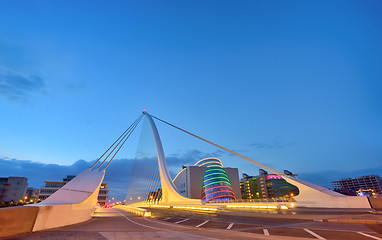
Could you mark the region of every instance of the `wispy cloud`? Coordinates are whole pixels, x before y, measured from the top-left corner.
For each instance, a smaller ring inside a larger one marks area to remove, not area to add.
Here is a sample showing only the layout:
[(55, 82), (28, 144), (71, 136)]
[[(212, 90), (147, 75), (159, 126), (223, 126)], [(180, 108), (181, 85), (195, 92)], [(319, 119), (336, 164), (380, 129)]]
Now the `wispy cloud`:
[(284, 145), (279, 141), (271, 141), (273, 142), (269, 142), (259, 143), (260, 142), (250, 144), (249, 146), (252, 147), (266, 149), (280, 149), (285, 147), (285, 145)]
[(25, 76), (21, 74), (8, 72), (6, 73), (0, 73), (0, 96), (12, 101), (26, 101), (28, 97), (31, 93), (40, 93), (44, 92), (45, 87), (45, 83), (43, 79), (38, 76), (34, 75)]

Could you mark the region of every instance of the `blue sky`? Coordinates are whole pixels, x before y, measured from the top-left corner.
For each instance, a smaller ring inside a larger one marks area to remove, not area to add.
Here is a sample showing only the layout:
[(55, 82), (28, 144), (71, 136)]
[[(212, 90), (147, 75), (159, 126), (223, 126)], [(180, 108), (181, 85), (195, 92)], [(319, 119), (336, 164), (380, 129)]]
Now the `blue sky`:
[[(347, 173), (380, 174), (382, 155), (382, 71), (382, 21), (380, 1), (210, 1), (2, 1), (0, 8), (0, 158), (26, 160), (47, 164), (72, 165), (78, 160), (92, 161), (102, 154), (121, 132), (145, 109), (150, 113), (279, 170), (288, 169), (293, 172), (317, 174), (335, 170)], [(196, 149), (206, 152), (214, 152), (205, 146), (181, 143), (183, 138), (164, 126), (160, 126), (166, 154), (185, 154)], [(132, 147), (118, 158), (133, 158), (136, 150)], [(6, 168), (2, 168), (0, 175), (10, 175)]]

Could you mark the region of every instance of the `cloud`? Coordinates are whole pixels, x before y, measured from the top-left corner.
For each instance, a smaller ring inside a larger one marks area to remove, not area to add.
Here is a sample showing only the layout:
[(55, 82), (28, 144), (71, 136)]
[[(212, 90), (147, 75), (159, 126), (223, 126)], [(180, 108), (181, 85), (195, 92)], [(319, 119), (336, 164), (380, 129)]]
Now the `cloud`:
[[(27, 160), (21, 160), (6, 158), (0, 158), (0, 177), (16, 176), (28, 178), (29, 187), (39, 188), (44, 185), (44, 181), (59, 181), (68, 175), (75, 175), (88, 168), (95, 162), (93, 161), (78, 160), (71, 165), (46, 164)], [(129, 182), (133, 185), (136, 183), (138, 188), (147, 184), (150, 175), (153, 169), (157, 169), (157, 159), (155, 157), (140, 159), (136, 161), (133, 159), (114, 159), (110, 165), (106, 172), (104, 182), (108, 183), (109, 193), (109, 197), (115, 197), (120, 200), (124, 199), (128, 190)], [(354, 171), (345, 171), (337, 170), (314, 172), (307, 172), (297, 173), (299, 178), (320, 185), (324, 187), (331, 188), (330, 182), (346, 178), (353, 177), (351, 178), (367, 175), (382, 175), (382, 165), (378, 167), (367, 169), (362, 169)], [(181, 154), (175, 154), (167, 156), (167, 165), (171, 176), (173, 177), (182, 169), (182, 165), (194, 165), (197, 161), (207, 157), (218, 157), (216, 152), (210, 153), (205, 153), (198, 150), (194, 150)], [(129, 181), (135, 179), (131, 182)]]
[[(21, 177), (27, 177), (28, 181), (29, 187), (39, 188), (44, 185), (44, 181), (60, 181), (68, 175), (76, 175), (90, 167), (95, 162), (93, 161), (89, 162), (84, 160), (78, 160), (71, 165), (46, 164), (27, 160), (21, 160), (5, 158), (0, 158), (0, 177), (16, 176)], [(129, 159), (115, 159), (106, 171), (104, 182), (109, 183), (110, 194), (123, 198), (126, 195), (127, 185), (132, 165), (133, 160)]]
[(29, 94), (38, 92), (42, 93), (45, 87), (45, 83), (43, 79), (39, 77), (34, 75), (26, 76), (19, 74), (7, 72), (6, 74), (0, 73), (0, 95), (12, 101), (25, 101)]
[[(2, 157), (0, 160), (0, 177), (16, 176), (28, 178), (29, 187), (39, 188), (44, 185), (44, 181), (60, 181), (68, 175), (75, 175), (88, 168), (95, 162), (93, 161), (78, 160), (71, 165), (66, 165), (50, 164), (35, 162), (28, 160), (20, 160)], [(126, 195), (131, 175), (134, 180), (132, 184), (142, 185), (146, 184), (150, 174), (148, 170), (152, 171), (157, 168), (157, 157), (153, 157), (140, 159), (137, 162), (133, 159), (114, 159), (106, 171), (104, 182), (108, 183), (109, 192), (109, 196), (116, 197), (123, 200)], [(168, 168), (171, 176), (173, 177), (182, 169), (182, 165), (193, 165), (198, 161), (207, 157), (219, 157), (219, 152), (208, 153), (204, 153), (198, 150), (192, 150), (183, 154), (169, 155), (166, 159)]]
[(282, 142), (277, 141), (273, 141), (269, 143), (253, 143), (248, 146), (258, 148), (265, 149), (280, 149), (285, 147), (286, 146), (281, 143)]
[(82, 90), (86, 87), (82, 84), (78, 84), (68, 83), (70, 84), (66, 84), (64, 87), (66, 90), (71, 91), (77, 91)]
[(14, 176), (27, 177), (28, 179), (29, 186), (39, 188), (44, 184), (43, 181), (48, 180), (52, 181), (53, 180), (57, 181), (63, 178), (67, 175), (75, 175), (87, 168), (91, 164), (83, 160), (79, 160), (72, 164), (68, 166), (55, 164), (47, 164), (26, 160), (6, 159), (2, 158), (0, 161), (1, 176), (5, 177), (8, 176)]

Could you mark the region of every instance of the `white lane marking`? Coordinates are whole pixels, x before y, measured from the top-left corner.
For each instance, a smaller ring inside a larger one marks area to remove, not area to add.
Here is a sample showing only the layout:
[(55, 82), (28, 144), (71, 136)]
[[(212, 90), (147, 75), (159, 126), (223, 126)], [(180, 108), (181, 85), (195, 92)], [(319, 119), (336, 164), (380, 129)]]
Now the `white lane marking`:
[(235, 223), (230, 223), (226, 229), (228, 230), (231, 229), (234, 224)]
[(186, 225), (178, 225), (180, 224), (174, 225), (176, 224), (162, 221), (154, 221), (147, 218), (144, 219), (147, 221), (148, 221), (158, 224), (165, 225), (178, 228), (191, 229), (195, 228), (194, 227), (190, 227)]
[(190, 220), (188, 219), (184, 219), (176, 222), (174, 223), (177, 224)]
[(325, 240), (325, 238), (324, 238), (312, 231), (306, 228), (304, 228), (302, 229), (312, 235), (318, 239)]
[(208, 222), (210, 221), (208, 220), (205, 221), (200, 224), (194, 227), (198, 228), (207, 223)]
[(113, 210), (117, 212), (129, 221), (135, 224), (145, 227), (157, 230), (164, 230), (159, 228), (149, 226), (147, 225), (141, 224), (134, 221), (130, 219), (120, 212), (114, 209)]
[(162, 219), (165, 221), (171, 219), (171, 217), (166, 217), (168, 218)]
[(270, 235), (268, 230), (267, 229), (263, 229), (264, 235), (268, 235), (269, 236)]
[(382, 240), (382, 239), (368, 234), (361, 232), (357, 232), (357, 233), (370, 238), (378, 240)]
[[(114, 209), (113, 210), (117, 212), (129, 221), (136, 224), (141, 226), (150, 228), (167, 232), (172, 232), (174, 233), (178, 231), (174, 231), (166, 229), (157, 228), (142, 224), (136, 222), (130, 219), (124, 215), (120, 212)], [(192, 234), (186, 233), (179, 233), (186, 236), (190, 236), (199, 237), (197, 238), (203, 237), (205, 239), (217, 239), (215, 238), (207, 237), (205, 236)], [(154, 221), (144, 218), (144, 220), (160, 224), (162, 224), (171, 226), (172, 225), (168, 224), (162, 222), (158, 222)]]

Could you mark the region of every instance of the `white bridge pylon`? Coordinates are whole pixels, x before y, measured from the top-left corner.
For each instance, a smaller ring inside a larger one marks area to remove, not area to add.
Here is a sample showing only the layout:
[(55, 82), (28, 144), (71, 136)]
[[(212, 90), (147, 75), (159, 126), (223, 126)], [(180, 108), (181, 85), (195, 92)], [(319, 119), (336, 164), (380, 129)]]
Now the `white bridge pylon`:
[(143, 112), (149, 121), (152, 131), (154, 138), (157, 154), (159, 169), (161, 186), (162, 190), (162, 202), (168, 204), (166, 203), (177, 204), (194, 204), (201, 205), (203, 202), (199, 199), (193, 199), (187, 198), (181, 195), (177, 190), (172, 181), (168, 170), (164, 152), (159, 134), (155, 124), (150, 114)]
[(286, 175), (278, 171), (239, 154), (207, 140), (178, 127), (149, 114), (144, 111), (143, 113), (148, 119), (150, 123), (154, 137), (157, 153), (162, 189), (162, 199), (165, 203), (196, 204), (201, 204), (201, 200), (197, 199), (192, 199), (186, 198), (180, 195), (173, 183), (169, 174), (162, 145), (157, 128), (152, 118), (154, 118), (188, 134), (212, 145), (259, 167), (282, 177), (289, 183), (295, 186), (299, 189), (299, 194), (293, 198), (296, 200), (295, 205), (299, 207), (331, 208), (372, 208), (367, 197), (351, 196), (346, 196), (328, 189), (308, 182), (298, 178)]

